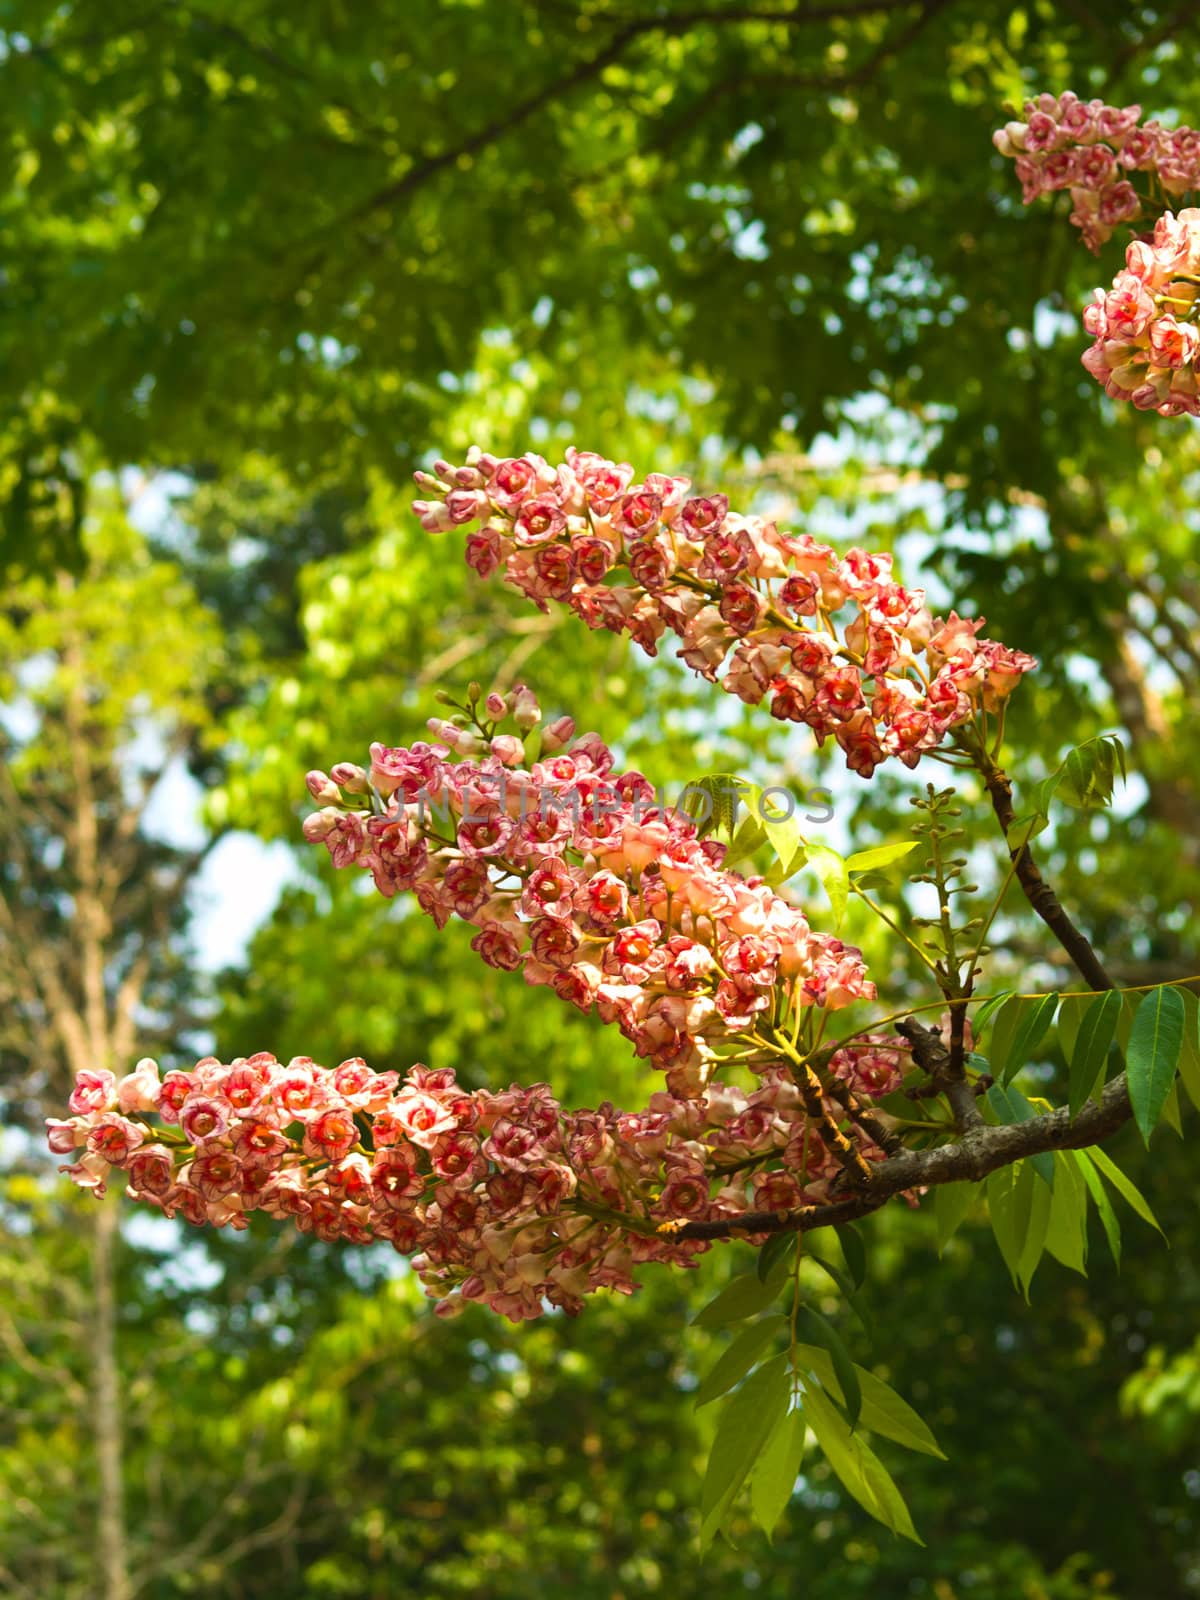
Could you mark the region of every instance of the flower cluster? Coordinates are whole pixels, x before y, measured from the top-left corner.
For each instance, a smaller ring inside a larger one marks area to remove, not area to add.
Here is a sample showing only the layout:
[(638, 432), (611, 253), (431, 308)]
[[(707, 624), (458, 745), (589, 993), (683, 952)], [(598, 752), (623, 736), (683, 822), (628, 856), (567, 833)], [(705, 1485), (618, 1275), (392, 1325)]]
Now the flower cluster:
[[(907, 589), (893, 579), (891, 556), (852, 549), (843, 558), (807, 534), (789, 535), (768, 518), (732, 513), (726, 496), (691, 497), (689, 479), (653, 473), (636, 483), (632, 466), (571, 448), (557, 467), (534, 454), (502, 460), (473, 448), (462, 467), (443, 461), (417, 481), (435, 498), (414, 503), (427, 530), (466, 529), (467, 562), (484, 577), (502, 568), (507, 581), (544, 609), (549, 598), (563, 601), (591, 627), (627, 633), (652, 656), (667, 629), (681, 637), (680, 657), (697, 672), (752, 705), (765, 701), (776, 718), (808, 724), (819, 744), (832, 735), (852, 770), (866, 777), (893, 755), (910, 766), (981, 709), (994, 712), (1034, 661), (1030, 656), (979, 636), (982, 620), (934, 619), (920, 589)], [(622, 568), (630, 581), (613, 581)]]
[(1157, 221), (1152, 238), (1132, 241), (1126, 252), (1126, 269), (1118, 274), (1110, 290), (1096, 289), (1082, 320), (1095, 341), (1082, 357), (1083, 364), (1113, 398), (1131, 401), (1136, 407), (1169, 416), (1183, 414), (1200, 415), (1200, 394), (1196, 364), (1200, 351), (1200, 301), (1200, 209), (1185, 209), (1176, 216), (1168, 212)]
[[(1200, 132), (1184, 127), (1169, 131), (1153, 120), (1140, 126), (1141, 106), (1114, 107), (1097, 100), (1085, 103), (1069, 91), (1060, 96), (1043, 94), (1024, 106), (1025, 121), (1011, 122), (994, 134), (993, 141), (1003, 155), (1013, 158), (1026, 205), (1047, 192), (1069, 190), (1074, 207), (1070, 219), (1095, 253), (1121, 223), (1138, 217), (1146, 203), (1183, 195), (1200, 186)], [(1128, 176), (1135, 172), (1147, 173), (1148, 193), (1140, 196)]]
[(490, 695), (474, 728), (436, 720), (430, 726), (443, 743), (394, 748), (373, 744), (369, 771), (346, 763), (308, 776), (309, 790), (323, 805), (303, 826), (309, 842), (325, 842), (336, 866), (364, 866), (384, 895), (409, 890), (441, 927), (454, 914), (478, 928), (472, 947), (491, 966), (514, 971), (620, 1028), (641, 1056), (666, 1073), (670, 1091), (684, 1099), (700, 1094), (724, 1047), (737, 1046), (739, 1057), (771, 1061), (800, 1037), (815, 1008), (831, 1011), (876, 994), (857, 949), (817, 930), (764, 882), (723, 868), (724, 845), (699, 836), (693, 819), (665, 804), (640, 772), (616, 773), (612, 754), (595, 733), (576, 738), (569, 718), (527, 737), (494, 731), (509, 714), (531, 728), (539, 712), (531, 692), (522, 687), (509, 696)]
[[(107, 1069), (80, 1073), (69, 1102), (70, 1118), (47, 1121), (50, 1149), (77, 1158), (59, 1170), (99, 1196), (116, 1171), (123, 1175), (129, 1197), (196, 1225), (243, 1228), (255, 1210), (319, 1237), (358, 1245), (385, 1239), (407, 1257), (442, 1315), (476, 1299), (516, 1322), (538, 1316), (550, 1305), (578, 1313), (586, 1293), (602, 1288), (631, 1293), (639, 1265), (652, 1261), (687, 1266), (708, 1244), (675, 1236), (681, 1223), (793, 1208), (827, 1200), (843, 1163), (810, 1119), (801, 1091), (782, 1071), (770, 1070), (752, 1092), (714, 1081), (698, 1099), (684, 1100), (660, 1090), (642, 1113), (623, 1114), (610, 1105), (566, 1113), (544, 1083), (497, 1092), (463, 1089), (451, 1070), (376, 1073), (358, 1058), (329, 1071), (305, 1057), (281, 1063), (266, 1052), (225, 1064), (212, 1057), (161, 1077), (150, 1059), (119, 1080)], [(865, 1138), (859, 1145), (864, 1160), (880, 1159), (879, 1148)]]

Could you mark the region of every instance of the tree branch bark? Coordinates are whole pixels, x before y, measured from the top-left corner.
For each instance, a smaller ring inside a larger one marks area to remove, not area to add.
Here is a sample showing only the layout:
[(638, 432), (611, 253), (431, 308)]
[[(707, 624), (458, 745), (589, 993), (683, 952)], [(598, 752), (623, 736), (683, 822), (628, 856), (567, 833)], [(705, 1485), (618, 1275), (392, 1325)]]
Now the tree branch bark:
[(1089, 1101), (1073, 1121), (1065, 1107), (1019, 1124), (990, 1127), (981, 1122), (958, 1140), (926, 1151), (908, 1151), (875, 1165), (859, 1191), (847, 1199), (785, 1212), (746, 1213), (734, 1218), (691, 1222), (672, 1232), (674, 1238), (711, 1240), (745, 1234), (801, 1233), (854, 1220), (876, 1210), (903, 1191), (955, 1182), (980, 1181), (993, 1171), (1030, 1156), (1049, 1151), (1086, 1148), (1102, 1142), (1123, 1125), (1132, 1114), (1124, 1073), (1109, 1082), (1098, 1101)]
[[(1116, 987), (1087, 938), (1075, 925), (1042, 875), (1027, 844), (1009, 850), (1017, 879), (1031, 907), (1051, 931), (1072, 960), (1082, 976), (1094, 990), (1102, 990)], [(1008, 831), (1015, 819), (1011, 780), (981, 749), (972, 749), (972, 754), (985, 784), (996, 818), (1007, 841)]]

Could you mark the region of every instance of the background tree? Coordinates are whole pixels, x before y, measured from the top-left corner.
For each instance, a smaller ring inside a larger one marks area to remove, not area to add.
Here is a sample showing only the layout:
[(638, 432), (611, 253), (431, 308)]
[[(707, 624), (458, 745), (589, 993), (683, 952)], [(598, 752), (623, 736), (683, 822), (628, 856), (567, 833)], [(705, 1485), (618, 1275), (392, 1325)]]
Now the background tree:
[[(465, 953), (303, 861), (277, 913), (201, 1019), (205, 982), (185, 947), (187, 855), (135, 822), (137, 771), (177, 746), (210, 790), (207, 840), (229, 826), (296, 841), (303, 769), (384, 729), (412, 737), (438, 684), (528, 678), (622, 735), (622, 755), (681, 781), (708, 767), (822, 776), (785, 730), (706, 720), (674, 662), (637, 665), (618, 641), (569, 634), (473, 580), (408, 518), (406, 476), (439, 442), (484, 437), (498, 451), (576, 439), (786, 506), (814, 530), (895, 548), (1046, 661), (1015, 716), (1031, 784), (1085, 733), (1121, 727), (1137, 773), (1115, 817), (1081, 816), (1049, 834), (1056, 878), (1126, 984), (1196, 971), (1196, 764), (1191, 751), (1200, 579), (1194, 554), (1193, 428), (1112, 412), (1079, 365), (1078, 304), (1109, 268), (1092, 263), (1051, 208), (1026, 214), (989, 138), (1003, 105), (1049, 85), (1195, 118), (1194, 18), (1141, 6), (838, 5), (385, 4), (363, 19), (325, 6), (23, 5), (0, 13), (5, 263), (0, 289), (0, 487), (7, 562), (41, 574), (10, 591), (0, 643), (6, 682), (4, 848), (5, 1123), (28, 1127), (61, 1092), (71, 1055), (184, 1054), (205, 1019), (228, 1054), (258, 1047), (454, 1065), (474, 1082), (508, 1081), (515, 1058), (534, 1054), (564, 1094), (631, 1085), (635, 1068), (614, 1041), (525, 995), (519, 1014)], [(1121, 1282), (1097, 1258), (1086, 1294), (1049, 1264), (1029, 1315), (983, 1234), (967, 1228), (936, 1267), (928, 1227), (872, 1223), (886, 1374), (929, 1413), (956, 1469), (910, 1466), (928, 1550), (898, 1549), (817, 1476), (771, 1553), (750, 1538), (691, 1575), (687, 1510), (710, 1422), (680, 1400), (712, 1351), (681, 1328), (686, 1285), (652, 1284), (638, 1302), (514, 1335), (478, 1319), (432, 1327), (383, 1262), (351, 1267), (317, 1245), (194, 1239), (175, 1268), (176, 1235), (87, 1243), (113, 1220), (45, 1189), (25, 1145), (9, 1135), (4, 1284), (13, 1331), (0, 1388), (0, 1582), (40, 1596), (367, 1593), (410, 1583), (447, 1596), (510, 1580), (608, 1597), (755, 1579), (765, 1594), (820, 1590), (1054, 1597), (1190, 1593), (1196, 1588), (1193, 1190), (1185, 1154), (1156, 1146), (1151, 1197), (1173, 1241), (1169, 1257), (1129, 1237)], [(116, 1273), (127, 1531), (113, 1520), (115, 1462), (86, 1403), (113, 1343), (86, 1284)], [(170, 477), (175, 511), (135, 539), (98, 471), (130, 467)], [(70, 685), (80, 681), (97, 863), (130, 831), (119, 882), (89, 891)], [(893, 826), (900, 793), (839, 790), (834, 834), (866, 844)], [(1035, 948), (1015, 900), (997, 931), (1016, 972)], [(91, 1563), (96, 1508), (107, 1514), (105, 1579)], [(903, 960), (854, 924), (876, 966)], [(345, 1418), (371, 1414), (389, 1422), (364, 1438)], [(86, 659), (66, 665), (69, 621)]]

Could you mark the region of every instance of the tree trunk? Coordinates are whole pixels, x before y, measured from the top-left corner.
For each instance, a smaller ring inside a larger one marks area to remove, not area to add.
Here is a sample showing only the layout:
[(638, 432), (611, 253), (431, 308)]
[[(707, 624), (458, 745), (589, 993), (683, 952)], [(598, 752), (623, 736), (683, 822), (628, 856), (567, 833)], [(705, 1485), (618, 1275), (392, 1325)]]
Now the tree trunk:
[(94, 1433), (98, 1470), (99, 1498), (97, 1521), (99, 1592), (103, 1600), (130, 1600), (132, 1592), (128, 1575), (122, 1469), (123, 1437), (116, 1331), (115, 1257), (118, 1222), (117, 1207), (103, 1201), (96, 1207), (92, 1263), (95, 1317), (92, 1346)]

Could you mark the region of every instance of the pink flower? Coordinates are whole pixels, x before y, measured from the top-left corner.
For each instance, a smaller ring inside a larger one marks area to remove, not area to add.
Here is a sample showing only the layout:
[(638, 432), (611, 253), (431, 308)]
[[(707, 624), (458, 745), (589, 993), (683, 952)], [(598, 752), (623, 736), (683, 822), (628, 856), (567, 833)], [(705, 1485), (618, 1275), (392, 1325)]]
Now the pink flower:
[(442, 1135), (453, 1131), (457, 1125), (457, 1118), (442, 1102), (431, 1095), (405, 1088), (395, 1099), (390, 1109), (412, 1143), (424, 1149), (431, 1149)]
[(522, 898), (523, 908), (532, 915), (569, 916), (572, 910), (574, 881), (569, 867), (560, 859), (552, 858), (541, 863), (530, 875), (526, 882)]
[(469, 855), (494, 856), (502, 852), (513, 831), (512, 821), (496, 802), (472, 797), (457, 830), (459, 846)]
[(1197, 355), (1198, 339), (1195, 324), (1178, 322), (1173, 314), (1166, 313), (1155, 321), (1149, 335), (1151, 356), (1154, 363), (1159, 366), (1176, 368), (1191, 365)]
[(1114, 228), (1120, 223), (1137, 217), (1141, 209), (1141, 202), (1133, 185), (1126, 181), (1110, 184), (1101, 194), (1100, 219), (1103, 226), (1110, 229)]
[(558, 536), (566, 528), (566, 517), (557, 502), (548, 495), (525, 501), (514, 525), (514, 534), (517, 544), (528, 547), (542, 544)]
[(307, 1152), (332, 1160), (339, 1160), (350, 1151), (358, 1140), (358, 1131), (350, 1111), (335, 1106), (322, 1112), (306, 1124), (304, 1144)]
[(289, 1142), (272, 1121), (248, 1119), (237, 1124), (233, 1147), (239, 1161), (247, 1165), (271, 1165), (276, 1157), (282, 1156), (290, 1147)]
[(1155, 303), (1139, 278), (1132, 271), (1118, 274), (1112, 289), (1104, 299), (1105, 327), (1112, 336), (1131, 339), (1141, 334), (1155, 315)]
[(241, 1176), (241, 1167), (233, 1152), (221, 1146), (200, 1152), (190, 1164), (189, 1182), (206, 1201), (218, 1200), (231, 1195), (237, 1190)]
[(628, 905), (628, 891), (624, 883), (611, 871), (601, 871), (589, 879), (585, 887), (584, 904), (588, 915), (601, 926), (610, 926), (624, 918)]
[(601, 974), (598, 968), (588, 963), (577, 963), (554, 974), (551, 985), (560, 998), (587, 1012), (592, 1006), (601, 981)]
[(86, 1142), (88, 1151), (114, 1166), (124, 1166), (133, 1152), (144, 1140), (144, 1130), (136, 1123), (117, 1115), (105, 1115), (100, 1117), (88, 1131)]
[(539, 457), (528, 455), (522, 458), (505, 460), (498, 462), (488, 484), (488, 492), (497, 505), (505, 508), (518, 507), (527, 499), (535, 495), (540, 487), (549, 487), (540, 474), (546, 465)]
[(642, 491), (625, 495), (619, 503), (613, 517), (614, 525), (622, 531), (636, 538), (643, 538), (656, 531), (662, 515), (663, 503), (661, 496)]
[(1076, 181), (1084, 186), (1098, 190), (1103, 188), (1113, 179), (1116, 168), (1115, 156), (1110, 148), (1103, 144), (1096, 144), (1077, 153), (1075, 165)]
[(137, 1063), (133, 1071), (120, 1079), (116, 1084), (117, 1102), (120, 1111), (128, 1113), (152, 1111), (156, 1109), (161, 1086), (157, 1065), (152, 1059), (144, 1058)]
[(116, 1082), (114, 1074), (106, 1069), (81, 1071), (76, 1077), (75, 1085), (68, 1102), (70, 1111), (76, 1115), (85, 1115), (92, 1112), (111, 1110), (116, 1106)]
[(162, 1080), (157, 1099), (157, 1109), (163, 1122), (169, 1124), (177, 1124), (182, 1107), (195, 1086), (193, 1074), (181, 1072), (168, 1072)]
[(232, 1119), (232, 1107), (224, 1097), (192, 1093), (182, 1104), (179, 1114), (179, 1125), (186, 1139), (194, 1144), (222, 1138), (228, 1130)]
[(1039, 111), (1029, 118), (1025, 133), (1025, 148), (1032, 152), (1047, 152), (1056, 148), (1063, 136), (1056, 120), (1051, 116)]
[(484, 926), (471, 942), (471, 948), (477, 952), (488, 965), (504, 970), (513, 971), (521, 964), (521, 946), (509, 928), (498, 922), (492, 922)]
[(87, 1152), (78, 1163), (60, 1166), (58, 1170), (69, 1177), (76, 1186), (93, 1193), (100, 1199), (106, 1193), (107, 1181), (112, 1169), (103, 1157), (93, 1152)]
[(1135, 128), (1141, 113), (1141, 105), (1134, 104), (1123, 108), (1104, 106), (1099, 108), (1096, 120), (1097, 130), (1101, 137), (1117, 144), (1121, 143), (1128, 138)]
[(161, 1197), (169, 1192), (173, 1181), (173, 1163), (171, 1151), (163, 1145), (155, 1143), (147, 1144), (143, 1143), (131, 1154), (126, 1167), (129, 1189), (132, 1195)]
[(729, 501), (727, 496), (718, 495), (710, 497), (698, 497), (687, 501), (682, 507), (681, 520), (689, 537), (701, 541), (706, 540), (719, 531), (728, 513)]
[(87, 1117), (80, 1117), (67, 1120), (49, 1118), (45, 1119), (48, 1149), (55, 1154), (71, 1154), (85, 1142)]

